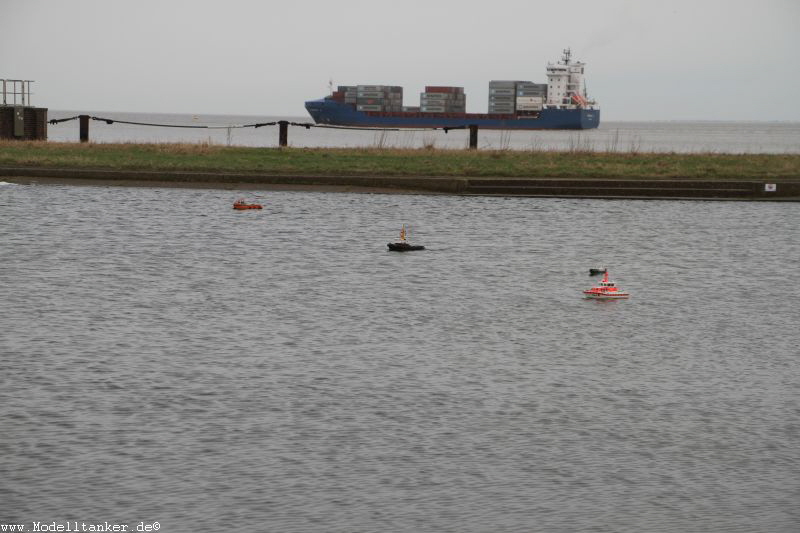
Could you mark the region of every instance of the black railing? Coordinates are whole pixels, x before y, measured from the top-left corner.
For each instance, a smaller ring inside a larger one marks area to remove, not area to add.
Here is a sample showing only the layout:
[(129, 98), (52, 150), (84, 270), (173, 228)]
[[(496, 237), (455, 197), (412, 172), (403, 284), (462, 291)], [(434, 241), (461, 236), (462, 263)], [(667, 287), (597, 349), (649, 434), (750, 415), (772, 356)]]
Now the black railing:
[[(293, 122), (285, 120), (269, 122), (224, 126), (151, 123), (121, 120), (82, 114), (66, 118), (49, 120), (49, 124), (54, 125), (74, 120), (79, 120), (79, 136), (80, 142), (89, 142), (89, 120), (100, 121), (110, 125), (115, 123), (133, 125), (157, 127), (203, 129), (232, 129), (257, 128), (278, 125), (279, 146), (283, 147), (288, 146), (288, 126), (301, 127), (306, 129), (315, 128), (372, 131), (401, 131), (401, 128), (374, 128), (342, 126), (322, 124)], [(446, 133), (451, 130), (462, 129), (469, 129), (469, 149), (477, 149), (478, 141), (478, 125), (470, 124), (471, 125), (407, 129), (403, 128), (404, 131), (419, 131), (440, 130)]]

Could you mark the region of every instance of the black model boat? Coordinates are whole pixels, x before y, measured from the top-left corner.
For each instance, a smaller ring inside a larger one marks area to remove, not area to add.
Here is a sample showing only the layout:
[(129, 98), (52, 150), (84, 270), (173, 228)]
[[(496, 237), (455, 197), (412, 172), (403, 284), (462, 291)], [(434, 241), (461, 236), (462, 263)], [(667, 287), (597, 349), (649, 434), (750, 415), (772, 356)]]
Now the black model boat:
[(402, 252), (409, 251), (424, 250), (426, 247), (419, 245), (412, 245), (407, 242), (407, 230), (405, 224), (402, 227), (400, 234), (400, 241), (393, 243), (388, 243), (387, 245), (390, 251), (395, 251)]
[(411, 245), (406, 242), (398, 242), (394, 243), (388, 243), (387, 245), (390, 251), (397, 251), (401, 252), (406, 251), (425, 250), (425, 247), (420, 245)]

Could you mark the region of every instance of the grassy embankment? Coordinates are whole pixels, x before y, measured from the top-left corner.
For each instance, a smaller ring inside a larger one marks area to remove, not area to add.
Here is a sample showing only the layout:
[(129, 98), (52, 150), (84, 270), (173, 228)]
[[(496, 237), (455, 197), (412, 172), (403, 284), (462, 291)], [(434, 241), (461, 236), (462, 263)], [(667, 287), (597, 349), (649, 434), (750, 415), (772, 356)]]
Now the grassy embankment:
[(404, 149), (378, 148), (266, 148), (232, 147), (203, 144), (113, 144), (0, 141), (0, 166), (47, 168), (249, 173), (279, 176), (408, 176), (566, 178), (589, 179), (681, 179), (723, 180), (800, 179), (800, 154), (702, 154), (593, 152), (576, 150), (561, 152), (547, 151)]

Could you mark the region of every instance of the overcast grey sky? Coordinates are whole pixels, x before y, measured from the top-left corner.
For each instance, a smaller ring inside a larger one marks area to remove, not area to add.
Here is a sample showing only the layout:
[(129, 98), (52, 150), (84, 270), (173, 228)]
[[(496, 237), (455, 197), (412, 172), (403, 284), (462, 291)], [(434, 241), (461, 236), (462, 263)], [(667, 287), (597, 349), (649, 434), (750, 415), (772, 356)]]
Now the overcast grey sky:
[(587, 90), (601, 105), (604, 120), (800, 120), (800, 0), (573, 0), (569, 1), (461, 0), (325, 1), (183, 0), (0, 0), (0, 78), (35, 79), (33, 104), (56, 110), (307, 116), (302, 102), (326, 95), (331, 78), (336, 85), (387, 84), (404, 86), (404, 105), (415, 105), (425, 85), (464, 85), (468, 112), (485, 112), (490, 79), (526, 79), (545, 83), (545, 63), (558, 60), (564, 47), (572, 47), (574, 58), (587, 62)]

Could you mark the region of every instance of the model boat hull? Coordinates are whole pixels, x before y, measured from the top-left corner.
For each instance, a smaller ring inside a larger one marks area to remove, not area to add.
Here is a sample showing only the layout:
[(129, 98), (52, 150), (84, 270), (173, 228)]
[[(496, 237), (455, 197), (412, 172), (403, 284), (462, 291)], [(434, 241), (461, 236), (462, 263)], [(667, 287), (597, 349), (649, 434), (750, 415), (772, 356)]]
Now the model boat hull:
[(424, 250), (425, 248), (424, 246), (416, 245), (412, 245), (405, 243), (388, 243), (387, 245), (390, 251), (395, 251), (402, 252), (409, 251)]
[(615, 299), (625, 299), (629, 298), (629, 294), (625, 293), (619, 294), (612, 294), (590, 293), (584, 291), (584, 297), (588, 299), (602, 299), (606, 300)]

